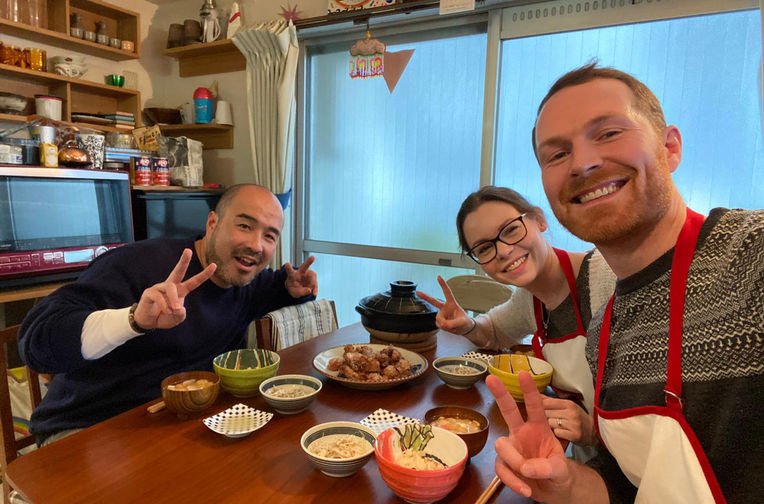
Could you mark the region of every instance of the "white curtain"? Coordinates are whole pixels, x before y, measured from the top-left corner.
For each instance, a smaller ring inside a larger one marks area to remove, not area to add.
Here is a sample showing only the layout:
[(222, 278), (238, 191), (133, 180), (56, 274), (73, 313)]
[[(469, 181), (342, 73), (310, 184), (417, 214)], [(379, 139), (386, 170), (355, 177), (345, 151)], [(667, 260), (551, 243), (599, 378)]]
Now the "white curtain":
[[(298, 49), (296, 30), (292, 21), (275, 20), (242, 26), (233, 37), (232, 41), (245, 57), (247, 62), (246, 76), (250, 143), (252, 153), (254, 181), (281, 195), (291, 190), (296, 106), (295, 92)], [(284, 240), (290, 234), (285, 231), (271, 263), (279, 267), (283, 261), (285, 247)]]

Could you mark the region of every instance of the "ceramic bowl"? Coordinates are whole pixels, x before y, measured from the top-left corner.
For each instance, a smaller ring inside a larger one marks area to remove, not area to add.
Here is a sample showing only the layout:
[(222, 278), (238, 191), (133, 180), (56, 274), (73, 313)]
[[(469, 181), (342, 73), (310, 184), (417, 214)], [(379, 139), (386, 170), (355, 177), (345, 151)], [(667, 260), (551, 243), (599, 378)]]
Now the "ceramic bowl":
[(259, 387), (260, 392), (266, 402), (278, 412), (282, 414), (295, 414), (307, 410), (322, 388), (322, 381), (309, 375), (292, 374), (272, 377), (262, 382)]
[(448, 466), (438, 470), (415, 470), (396, 464), (396, 451), (400, 453), (399, 442), (400, 437), (395, 428), (388, 429), (379, 435), (375, 444), (375, 453), (380, 473), (387, 486), (399, 497), (410, 503), (431, 503), (441, 500), (456, 487), (465, 469), (468, 458), (468, 449), (466, 444), (457, 434), (433, 426), (432, 431), (434, 435), (423, 451), (435, 456)]
[(12, 114), (21, 114), (28, 109), (29, 103), (29, 99), (21, 95), (7, 92), (0, 92), (0, 112)]
[[(487, 418), (476, 410), (459, 406), (442, 406), (430, 409), (426, 412), (423, 421), (427, 424), (432, 424), (437, 421), (436, 426), (449, 430), (457, 434), (466, 444), (468, 448), (468, 455), (470, 458), (478, 454), (483, 448), (487, 440), (489, 429), (489, 422)], [(468, 420), (477, 422), (478, 426), (476, 430), (470, 430), (470, 432), (462, 432), (454, 423), (458, 423), (459, 420)], [(457, 419), (453, 422), (449, 419)], [(438, 419), (448, 419), (446, 421)]]
[(84, 66), (86, 62), (85, 56), (79, 55), (58, 55), (50, 58), (51, 65), (62, 64), (72, 64), (77, 65)]
[(251, 397), (258, 394), (260, 384), (267, 379), (275, 376), (279, 368), (280, 358), (276, 352), (260, 349), (241, 349), (227, 352), (217, 356), (213, 360), (213, 367), (216, 374), (220, 376), (222, 388), (236, 397)]
[[(208, 371), (191, 371), (171, 375), (161, 382), (162, 397), (168, 409), (181, 416), (189, 416), (205, 410), (213, 404), (218, 396), (220, 388), (220, 379), (216, 374)], [(199, 380), (207, 380), (202, 387)]]
[[(324, 474), (334, 477), (345, 477), (354, 474), (366, 464), (374, 452), (374, 446), (376, 434), (373, 430), (359, 423), (343, 421), (336, 421), (319, 424), (307, 430), (302, 436), (300, 442), (301, 447), (312, 464)], [(315, 441), (328, 435), (350, 435), (362, 439), (360, 444), (367, 443), (362, 452), (354, 456), (346, 458), (331, 458), (313, 453), (307, 448)]]
[(520, 372), (525, 371), (531, 375), (539, 391), (543, 392), (551, 381), (553, 371), (553, 367), (546, 361), (524, 354), (501, 354), (494, 357), (489, 364), (489, 372), (499, 378), (516, 401), (523, 401), (524, 399), (522, 391), (519, 384), (518, 377)]
[(433, 362), (433, 366), (439, 378), (450, 387), (456, 389), (467, 389), (471, 387), (486, 376), (488, 371), (488, 366), (484, 361), (477, 359), (462, 357), (442, 357), (437, 359)]

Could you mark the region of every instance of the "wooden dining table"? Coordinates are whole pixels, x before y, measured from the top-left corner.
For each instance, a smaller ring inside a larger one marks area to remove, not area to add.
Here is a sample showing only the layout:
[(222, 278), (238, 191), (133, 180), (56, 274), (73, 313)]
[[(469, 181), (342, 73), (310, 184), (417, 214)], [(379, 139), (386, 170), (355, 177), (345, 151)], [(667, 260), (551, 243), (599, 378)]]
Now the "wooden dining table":
[[(474, 409), (484, 414), (490, 421), (488, 440), (482, 451), (471, 459), (457, 486), (441, 503), (473, 503), (494, 478), (495, 440), (509, 432), (490, 392), (483, 381), (466, 390), (451, 389), (439, 379), (431, 365), (434, 358), (460, 355), (475, 348), (466, 338), (439, 331), (435, 350), (420, 352), (430, 363), (426, 371), (415, 379), (386, 390), (355, 390), (323, 376), (312, 367), (313, 358), (322, 351), (341, 345), (369, 343), (369, 335), (359, 322), (280, 351), (279, 374), (309, 374), (323, 379), (323, 388), (307, 411), (292, 416), (276, 413), (265, 426), (243, 438), (228, 438), (207, 428), (201, 420), (240, 402), (263, 411), (273, 411), (261, 397), (237, 398), (222, 390), (213, 406), (196, 416), (182, 419), (167, 410), (151, 414), (146, 408), (160, 399), (142, 405), (18, 458), (9, 465), (6, 475), (11, 486), (36, 504), (102, 502), (112, 504), (132, 502), (170, 503), (322, 503), (339, 502), (362, 503), (398, 503), (403, 502), (384, 484), (374, 457), (358, 472), (346, 478), (328, 477), (314, 468), (300, 446), (300, 437), (310, 426), (329, 421), (359, 421), (381, 407), (404, 416), (421, 419), (427, 410), (435, 406), (458, 405)], [(526, 503), (530, 501), (501, 486), (489, 502)]]

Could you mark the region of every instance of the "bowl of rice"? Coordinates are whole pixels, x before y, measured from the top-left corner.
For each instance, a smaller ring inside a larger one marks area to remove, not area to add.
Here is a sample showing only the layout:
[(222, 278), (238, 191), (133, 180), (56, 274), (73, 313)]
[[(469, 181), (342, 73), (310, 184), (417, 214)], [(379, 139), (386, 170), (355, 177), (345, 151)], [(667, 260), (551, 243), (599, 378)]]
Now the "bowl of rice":
[(455, 488), (464, 472), (468, 458), (468, 449), (466, 444), (457, 434), (441, 428), (422, 424), (410, 424), (391, 428), (383, 432), (379, 435), (375, 444), (375, 454), (381, 476), (390, 489), (400, 498), (411, 503), (429, 503), (441, 500)]
[(347, 477), (355, 473), (367, 463), (374, 451), (374, 446), (376, 435), (375, 431), (359, 423), (344, 421), (336, 421), (319, 424), (307, 430), (302, 436), (300, 443), (303, 450), (312, 464), (325, 475), (333, 477)]
[(309, 375), (291, 374), (276, 376), (268, 379), (260, 384), (259, 390), (265, 401), (279, 413), (288, 415), (302, 412), (308, 409), (322, 388), (322, 381)]

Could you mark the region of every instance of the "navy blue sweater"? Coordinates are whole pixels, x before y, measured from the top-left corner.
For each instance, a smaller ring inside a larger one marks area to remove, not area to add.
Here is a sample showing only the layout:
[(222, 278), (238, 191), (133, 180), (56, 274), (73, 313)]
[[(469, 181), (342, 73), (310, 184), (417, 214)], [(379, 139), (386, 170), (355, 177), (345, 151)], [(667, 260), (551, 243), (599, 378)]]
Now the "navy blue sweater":
[[(138, 242), (112, 250), (96, 259), (76, 282), (58, 289), (30, 311), (21, 327), (19, 347), (23, 362), (39, 372), (55, 374), (46, 396), (31, 418), (31, 429), (40, 442), (53, 433), (67, 429), (87, 427), (160, 396), (160, 382), (173, 373), (194, 370), (212, 370), (212, 359), (218, 354), (244, 346), (246, 328), (252, 320), (281, 307), (302, 302), (310, 298), (293, 299), (284, 286), (286, 271), (263, 270), (248, 286), (222, 289), (209, 280), (185, 297), (186, 320), (174, 328), (154, 331), (135, 337), (99, 359), (85, 360), (81, 352), (81, 333), (85, 318), (94, 311), (111, 308), (123, 308), (137, 302), (145, 289), (166, 279), (180, 258), (184, 248), (194, 249), (192, 240), (153, 239)], [(195, 253), (186, 273), (187, 278), (203, 270)]]

